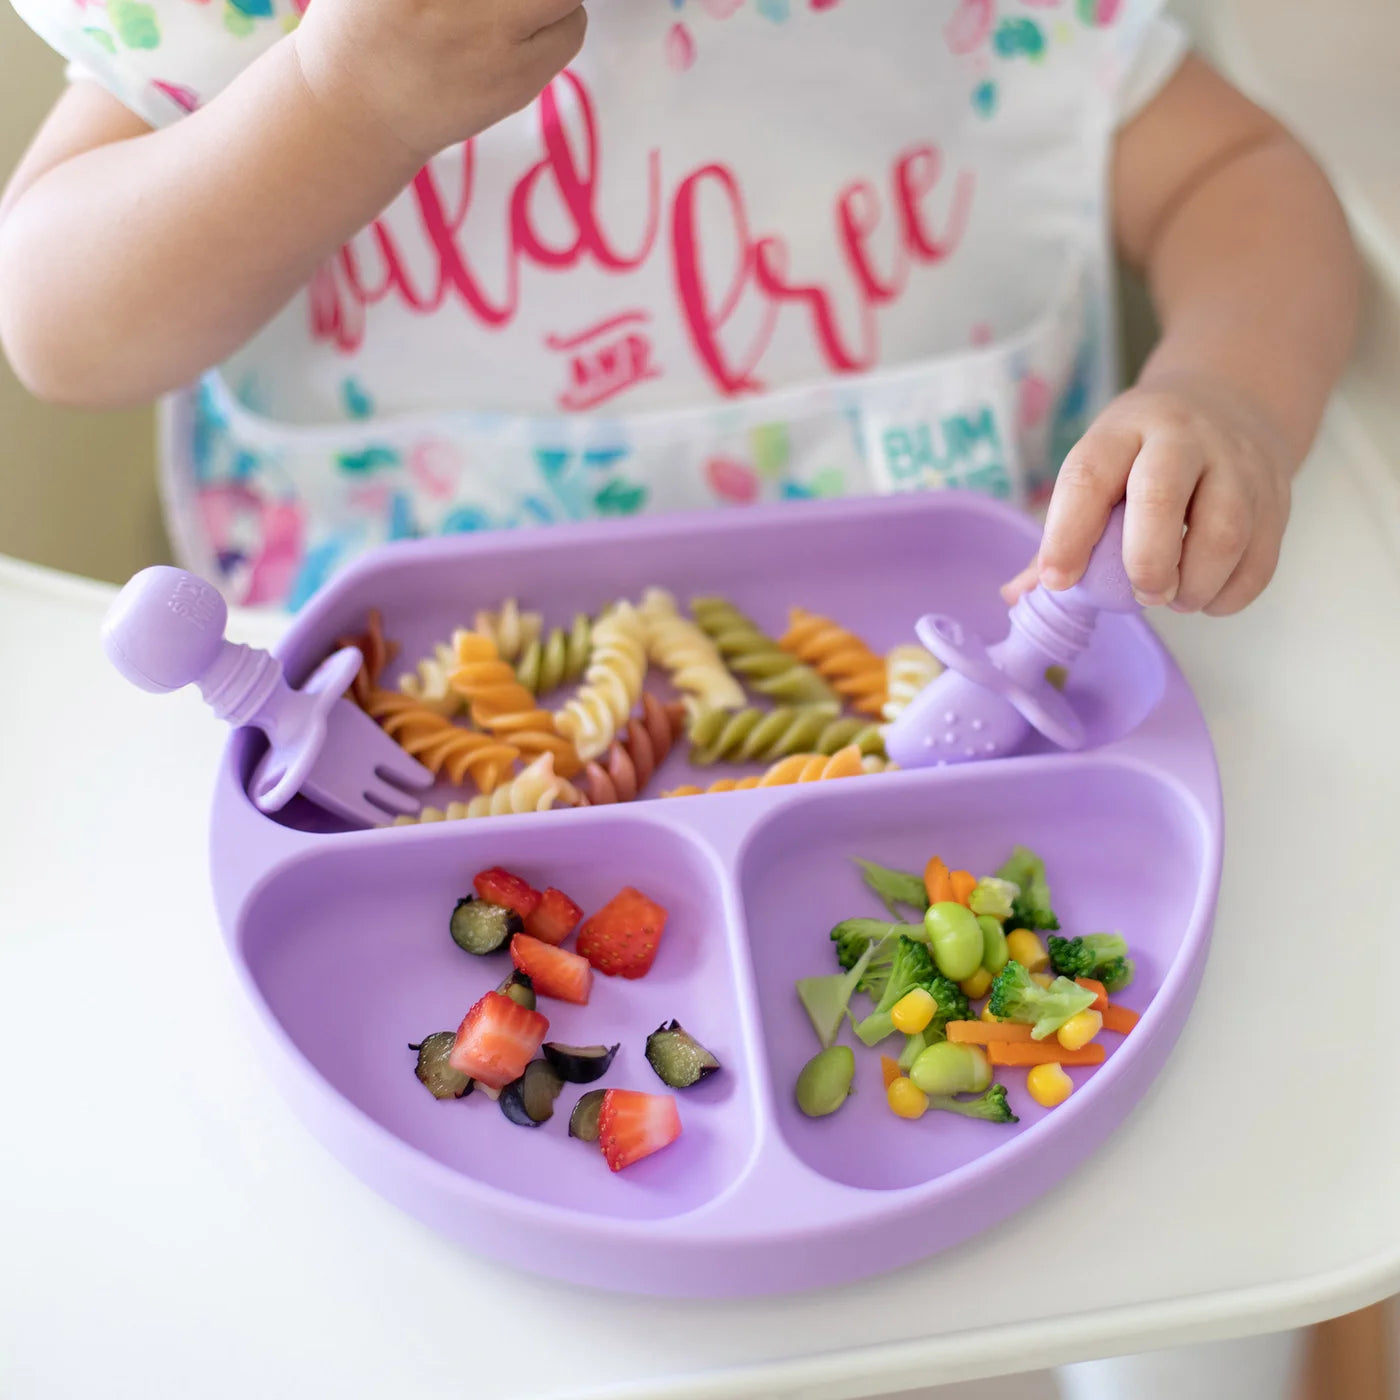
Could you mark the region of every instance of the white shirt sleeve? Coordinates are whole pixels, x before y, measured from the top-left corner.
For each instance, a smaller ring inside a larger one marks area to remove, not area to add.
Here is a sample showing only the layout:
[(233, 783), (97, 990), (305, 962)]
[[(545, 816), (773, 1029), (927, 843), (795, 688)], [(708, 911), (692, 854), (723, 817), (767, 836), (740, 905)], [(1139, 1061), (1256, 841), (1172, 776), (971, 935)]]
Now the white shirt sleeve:
[(1157, 96), (1175, 73), (1189, 51), (1190, 43), (1185, 31), (1176, 21), (1160, 16), (1148, 22), (1120, 74), (1115, 93), (1115, 123), (1120, 126), (1131, 120)]

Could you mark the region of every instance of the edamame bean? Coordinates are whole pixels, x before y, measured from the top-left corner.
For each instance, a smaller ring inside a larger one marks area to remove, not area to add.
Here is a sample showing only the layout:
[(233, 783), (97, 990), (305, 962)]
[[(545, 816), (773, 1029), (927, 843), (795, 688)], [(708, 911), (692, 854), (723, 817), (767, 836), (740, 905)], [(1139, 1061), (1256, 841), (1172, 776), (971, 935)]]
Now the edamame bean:
[(940, 972), (952, 981), (960, 982), (972, 976), (982, 964), (984, 948), (984, 934), (976, 918), (966, 906), (952, 902), (940, 902), (931, 906), (924, 917), (934, 960)]
[(850, 1093), (855, 1071), (855, 1055), (849, 1046), (837, 1045), (820, 1052), (810, 1060), (800, 1073), (796, 1085), (796, 1100), (801, 1111), (807, 1116), (815, 1118), (830, 1115), (840, 1108)]
[(909, 1077), (918, 1088), (931, 1095), (944, 1095), (967, 1092), (980, 1094), (990, 1085), (992, 1076), (990, 1063), (981, 1050), (974, 1046), (943, 1041), (933, 1044), (920, 1053), (909, 1072)]
[(1009, 959), (1009, 955), (1006, 937), (1001, 922), (990, 916), (979, 916), (977, 920), (983, 935), (982, 967), (993, 976), (999, 975)]

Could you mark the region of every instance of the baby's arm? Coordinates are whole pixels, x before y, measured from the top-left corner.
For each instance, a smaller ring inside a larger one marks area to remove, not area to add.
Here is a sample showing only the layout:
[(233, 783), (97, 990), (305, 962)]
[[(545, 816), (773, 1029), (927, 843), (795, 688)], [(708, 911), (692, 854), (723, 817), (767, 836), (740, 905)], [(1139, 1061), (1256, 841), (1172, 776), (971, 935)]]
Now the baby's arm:
[[(1145, 272), (1163, 327), (1163, 337), (1134, 388), (1112, 403), (1068, 456), (1051, 499), (1038, 574), (1049, 587), (1067, 587), (1078, 578), (1113, 506), (1126, 495), (1124, 559), (1141, 600), (1220, 616), (1238, 611), (1255, 599), (1273, 576), (1288, 515), (1291, 482), (1306, 456), (1353, 342), (1359, 301), (1359, 265), (1343, 214), (1322, 172), (1289, 133), (1196, 58), (1189, 58), (1164, 90), (1120, 135), (1114, 161), (1114, 221), (1119, 248), (1129, 264)], [(1013, 594), (1035, 580), (1032, 572), (1009, 587)]]
[(78, 83), (60, 100), (0, 202), (0, 341), (21, 380), (44, 398), (87, 408), (141, 403), (189, 382), (245, 342), (303, 286), (320, 262), (376, 217), (435, 151), (474, 134), (528, 103), (579, 50), (585, 23), (581, 0), (318, 0), (297, 32), (257, 59), (204, 109), (155, 133), (94, 84)]

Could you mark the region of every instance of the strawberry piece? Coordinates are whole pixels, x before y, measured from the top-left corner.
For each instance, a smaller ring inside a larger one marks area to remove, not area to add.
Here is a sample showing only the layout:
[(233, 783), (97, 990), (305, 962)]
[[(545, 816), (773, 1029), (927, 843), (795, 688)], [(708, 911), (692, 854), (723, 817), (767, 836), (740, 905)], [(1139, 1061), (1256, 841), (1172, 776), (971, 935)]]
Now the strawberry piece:
[(527, 919), (534, 913), (541, 901), (541, 895), (523, 879), (498, 866), (478, 873), (473, 882), (477, 895), (484, 901), (513, 910), (523, 919)]
[(511, 955), (515, 967), (530, 978), (536, 994), (580, 1005), (588, 1004), (594, 971), (583, 957), (525, 934), (516, 934), (511, 941)]
[(575, 930), (583, 916), (581, 908), (559, 890), (551, 887), (545, 890), (536, 909), (525, 920), (525, 929), (529, 935), (545, 943), (556, 946), (562, 944)]
[(617, 1172), (665, 1148), (680, 1136), (682, 1127), (676, 1100), (672, 1097), (625, 1090), (606, 1090), (599, 1116), (599, 1143), (611, 1170)]
[(461, 1024), (448, 1059), (451, 1067), (492, 1089), (500, 1090), (519, 1078), (548, 1035), (549, 1022), (542, 1014), (525, 1008), (507, 996), (490, 990), (470, 1009)]
[(633, 979), (643, 977), (652, 967), (667, 920), (666, 910), (632, 887), (627, 887), (584, 924), (577, 943), (578, 952), (590, 962), (595, 969), (607, 975)]

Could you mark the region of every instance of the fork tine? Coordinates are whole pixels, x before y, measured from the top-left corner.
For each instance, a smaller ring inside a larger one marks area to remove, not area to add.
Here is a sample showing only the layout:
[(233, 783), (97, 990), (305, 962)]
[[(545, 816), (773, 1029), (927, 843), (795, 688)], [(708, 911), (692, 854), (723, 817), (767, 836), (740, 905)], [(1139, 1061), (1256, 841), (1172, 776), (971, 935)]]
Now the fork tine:
[(379, 778), (409, 791), (425, 791), (434, 784), (435, 778), (432, 772), (419, 761), (394, 745), (393, 749), (375, 754), (374, 771)]
[(415, 797), (405, 793), (385, 780), (367, 784), (364, 795), (367, 801), (387, 810), (390, 817), (400, 815), (410, 816), (419, 814), (422, 803)]

